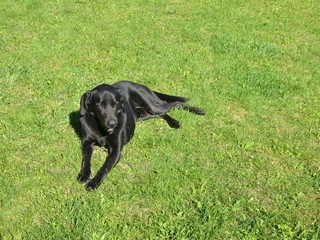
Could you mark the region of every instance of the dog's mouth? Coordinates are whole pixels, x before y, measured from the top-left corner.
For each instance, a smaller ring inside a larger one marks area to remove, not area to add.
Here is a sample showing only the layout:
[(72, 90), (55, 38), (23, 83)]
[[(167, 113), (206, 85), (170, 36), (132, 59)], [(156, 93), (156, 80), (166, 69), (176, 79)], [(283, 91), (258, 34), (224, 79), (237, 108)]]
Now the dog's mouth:
[(101, 125), (101, 126), (104, 130), (105, 131), (110, 134), (113, 132), (114, 132), (114, 131), (117, 126), (116, 124), (111, 124), (103, 122)]
[(110, 133), (114, 131), (114, 128), (107, 128), (107, 132)]

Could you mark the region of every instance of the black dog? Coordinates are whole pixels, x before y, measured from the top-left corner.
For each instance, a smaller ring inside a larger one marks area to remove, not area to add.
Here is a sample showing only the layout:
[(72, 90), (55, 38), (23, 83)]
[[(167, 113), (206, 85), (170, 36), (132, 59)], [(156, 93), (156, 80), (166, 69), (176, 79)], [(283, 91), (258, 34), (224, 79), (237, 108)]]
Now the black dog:
[[(135, 126), (135, 122), (157, 117), (163, 118), (171, 128), (180, 128), (180, 123), (167, 114), (173, 107), (182, 108), (199, 115), (204, 115), (205, 111), (201, 109), (184, 104), (188, 99), (186, 98), (162, 94), (151, 90), (145, 86), (126, 81), (123, 81), (110, 85), (103, 84), (83, 94), (81, 98), (80, 109), (80, 120), (83, 132), (82, 149), (83, 158), (82, 165), (78, 178), (81, 184), (87, 183), (86, 190), (92, 190), (96, 189), (107, 175), (110, 170), (117, 164), (120, 158), (122, 148), (133, 137)], [(104, 164), (93, 179), (89, 180), (91, 173), (91, 166), (90, 161), (94, 149), (94, 145), (105, 146), (108, 150), (109, 154)]]

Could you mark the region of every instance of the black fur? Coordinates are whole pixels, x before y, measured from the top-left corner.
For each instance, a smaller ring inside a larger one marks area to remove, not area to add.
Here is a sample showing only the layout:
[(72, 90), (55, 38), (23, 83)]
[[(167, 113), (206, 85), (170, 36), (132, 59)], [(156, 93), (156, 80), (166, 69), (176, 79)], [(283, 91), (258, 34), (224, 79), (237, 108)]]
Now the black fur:
[[(98, 86), (92, 90), (87, 92), (82, 95), (80, 105), (80, 120), (83, 134), (82, 145), (82, 155), (83, 153), (82, 166), (78, 178), (81, 184), (87, 183), (86, 190), (93, 190), (97, 188), (107, 175), (110, 170), (117, 164), (120, 158), (123, 146), (131, 139), (134, 133), (135, 125), (136, 121), (159, 117), (167, 121), (168, 125), (173, 128), (180, 128), (180, 123), (167, 114), (173, 107), (182, 108), (199, 115), (204, 115), (205, 111), (201, 109), (184, 104), (189, 99), (181, 97), (168, 95), (152, 91), (145, 86), (126, 81), (122, 81), (111, 85), (103, 84)], [(109, 152), (104, 164), (97, 173), (94, 178), (89, 181), (91, 174), (91, 166), (90, 161), (93, 153), (94, 145), (105, 146)]]

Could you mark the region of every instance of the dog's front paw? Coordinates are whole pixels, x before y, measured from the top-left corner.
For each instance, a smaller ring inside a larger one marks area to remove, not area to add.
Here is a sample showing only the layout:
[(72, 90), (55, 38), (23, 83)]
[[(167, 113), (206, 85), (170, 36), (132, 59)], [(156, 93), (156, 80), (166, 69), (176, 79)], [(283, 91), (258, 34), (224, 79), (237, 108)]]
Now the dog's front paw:
[(85, 185), (87, 191), (93, 191), (97, 189), (99, 185), (99, 183), (93, 179), (87, 183), (86, 186)]
[(83, 172), (81, 171), (78, 175), (78, 176), (77, 178), (80, 184), (84, 184), (88, 182), (90, 178), (91, 174), (90, 170), (89, 172)]

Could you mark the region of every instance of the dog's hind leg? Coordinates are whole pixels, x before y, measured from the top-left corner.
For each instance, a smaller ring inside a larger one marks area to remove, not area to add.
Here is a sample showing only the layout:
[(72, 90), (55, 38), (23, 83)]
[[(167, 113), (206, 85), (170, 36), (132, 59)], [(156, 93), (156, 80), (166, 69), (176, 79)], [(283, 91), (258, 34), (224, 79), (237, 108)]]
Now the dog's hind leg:
[(180, 122), (174, 119), (170, 116), (167, 114), (163, 114), (165, 115), (160, 115), (159, 117), (167, 121), (168, 125), (172, 128), (179, 129), (181, 127)]

